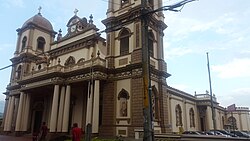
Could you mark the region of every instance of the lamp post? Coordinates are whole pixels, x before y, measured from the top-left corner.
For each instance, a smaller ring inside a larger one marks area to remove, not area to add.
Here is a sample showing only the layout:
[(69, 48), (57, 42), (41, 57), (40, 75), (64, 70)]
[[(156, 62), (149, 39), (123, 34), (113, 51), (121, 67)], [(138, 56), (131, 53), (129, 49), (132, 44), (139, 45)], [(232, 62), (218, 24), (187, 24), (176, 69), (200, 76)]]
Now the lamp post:
[(213, 126), (214, 130), (214, 134), (215, 136), (216, 126), (215, 112), (213, 99), (212, 90), (211, 78), (210, 71), (209, 59), (208, 52), (207, 53), (207, 63), (208, 71), (209, 79), (210, 93), (210, 98), (211, 106), (212, 114)]

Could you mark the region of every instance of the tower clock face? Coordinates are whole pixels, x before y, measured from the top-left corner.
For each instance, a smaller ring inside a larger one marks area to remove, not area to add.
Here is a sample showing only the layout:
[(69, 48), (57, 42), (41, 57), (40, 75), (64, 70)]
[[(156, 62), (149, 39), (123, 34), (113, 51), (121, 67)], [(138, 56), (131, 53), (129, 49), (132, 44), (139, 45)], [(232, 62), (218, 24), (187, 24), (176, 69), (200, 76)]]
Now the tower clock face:
[(76, 25), (72, 25), (70, 28), (71, 33), (72, 32), (76, 31)]

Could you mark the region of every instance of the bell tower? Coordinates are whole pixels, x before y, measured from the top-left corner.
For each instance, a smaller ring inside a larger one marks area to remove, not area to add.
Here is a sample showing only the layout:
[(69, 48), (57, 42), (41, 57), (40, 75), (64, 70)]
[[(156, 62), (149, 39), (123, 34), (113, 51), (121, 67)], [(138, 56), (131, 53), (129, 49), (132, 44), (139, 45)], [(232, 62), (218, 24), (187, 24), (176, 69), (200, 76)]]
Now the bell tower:
[[(133, 132), (138, 129), (143, 129), (143, 112), (144, 90), (143, 79), (143, 72), (142, 68), (143, 64), (142, 59), (142, 24), (141, 20), (142, 8), (142, 0), (109, 0), (107, 14), (107, 18), (102, 21), (106, 27), (107, 37), (107, 58), (106, 56), (108, 70), (109, 69), (114, 81), (109, 88), (113, 88), (114, 93), (113, 95), (114, 102), (112, 106), (115, 107), (114, 111), (114, 117), (115, 125), (105, 125), (108, 127), (114, 127), (113, 132), (116, 132), (116, 135), (129, 136), (134, 136)], [(163, 47), (163, 43), (164, 29), (168, 28), (164, 21), (164, 14), (160, 11), (149, 15), (148, 22), (148, 26), (149, 30), (148, 35), (148, 44), (150, 59), (150, 75), (152, 87), (152, 108), (154, 128), (155, 132), (163, 133), (167, 131), (168, 117), (167, 110), (168, 112), (167, 103), (167, 93), (166, 89), (167, 87), (166, 78), (170, 76), (167, 72), (167, 66), (164, 60)], [(147, 0), (146, 4), (148, 9), (152, 11), (162, 7), (162, 0)], [(103, 121), (108, 120), (108, 116), (104, 114)], [(110, 109), (106, 109), (104, 104), (104, 112)], [(124, 97), (120, 97), (124, 95)]]
[(13, 65), (12, 71), (11, 82), (21, 80), (24, 75), (28, 73), (32, 73), (33, 70), (39, 70), (45, 68), (47, 64), (47, 57), (46, 52), (50, 50), (50, 45), (54, 40), (55, 35), (56, 33), (53, 29), (52, 25), (47, 19), (42, 16), (41, 11), (41, 7), (38, 8), (39, 12), (24, 23), (21, 28), (18, 28), (17, 31), (18, 37), (15, 51), (14, 56), (11, 60)]
[[(139, 60), (132, 57), (134, 51), (135, 52), (141, 48), (141, 26), (140, 17), (142, 5), (141, 6), (142, 0), (109, 0), (108, 8), (107, 13), (107, 18), (103, 22), (107, 29), (107, 53), (109, 62), (108, 63), (109, 68), (115, 67), (115, 68), (119, 67), (114, 64), (116, 59), (111, 59), (118, 56), (122, 56), (130, 54), (130, 58), (128, 58), (128, 63), (138, 62)], [(164, 16), (161, 11), (152, 14), (149, 19), (149, 34), (150, 54), (152, 59), (158, 59), (162, 60), (164, 59), (163, 48), (163, 35), (164, 37), (163, 30), (168, 27), (164, 22)], [(147, 5), (150, 10), (154, 10), (162, 7), (162, 0), (148, 0)], [(155, 60), (155, 64), (157, 61)]]

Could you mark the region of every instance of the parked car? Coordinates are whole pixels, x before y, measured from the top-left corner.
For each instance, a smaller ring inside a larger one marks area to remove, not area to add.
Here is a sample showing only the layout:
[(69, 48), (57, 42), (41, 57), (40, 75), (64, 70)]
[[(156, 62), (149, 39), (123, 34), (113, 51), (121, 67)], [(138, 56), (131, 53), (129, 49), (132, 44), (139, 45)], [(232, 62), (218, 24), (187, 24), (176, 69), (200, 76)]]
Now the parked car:
[(231, 131), (230, 133), (234, 134), (240, 137), (249, 138), (250, 138), (250, 134), (249, 136), (247, 133), (239, 131)]
[(250, 135), (250, 131), (241, 131), (243, 132), (249, 135)]
[(215, 130), (229, 136), (234, 137), (238, 137), (238, 136), (229, 132), (225, 130)]
[(208, 135), (215, 135), (209, 131), (205, 131), (205, 134)]
[(199, 132), (195, 131), (185, 131), (181, 134), (188, 134), (197, 135), (201, 135)]
[(211, 130), (208, 132), (214, 135), (228, 137), (232, 137), (230, 135), (224, 134), (216, 130)]
[(204, 131), (196, 131), (202, 135), (210, 135), (208, 134)]

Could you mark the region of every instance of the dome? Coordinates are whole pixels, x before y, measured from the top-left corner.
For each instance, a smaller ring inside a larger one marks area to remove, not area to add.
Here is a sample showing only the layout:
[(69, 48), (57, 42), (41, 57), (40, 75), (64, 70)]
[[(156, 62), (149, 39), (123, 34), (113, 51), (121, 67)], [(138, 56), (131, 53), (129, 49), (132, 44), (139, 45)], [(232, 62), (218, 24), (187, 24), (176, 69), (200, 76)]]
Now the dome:
[(35, 24), (35, 25), (43, 28), (50, 31), (53, 31), (53, 28), (51, 23), (39, 13), (29, 19), (23, 24), (22, 28), (23, 28), (30, 24)]

